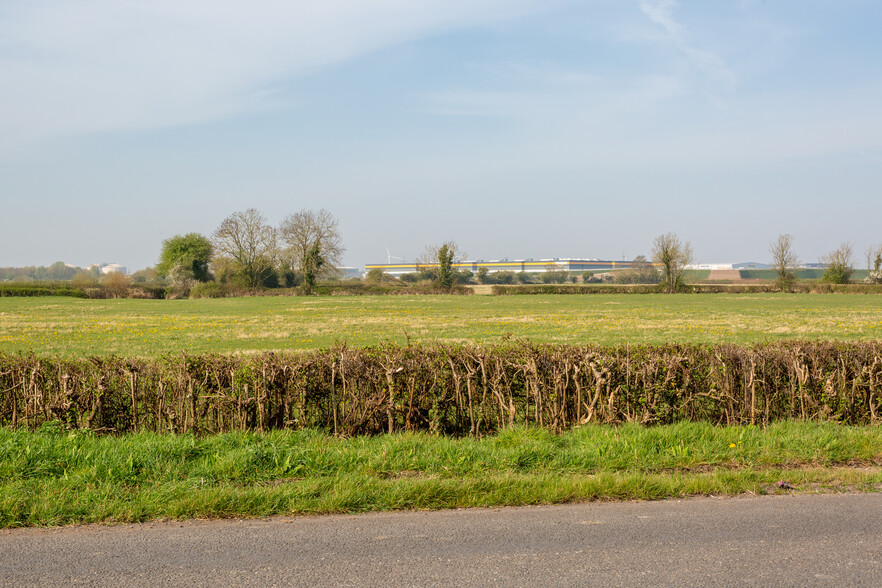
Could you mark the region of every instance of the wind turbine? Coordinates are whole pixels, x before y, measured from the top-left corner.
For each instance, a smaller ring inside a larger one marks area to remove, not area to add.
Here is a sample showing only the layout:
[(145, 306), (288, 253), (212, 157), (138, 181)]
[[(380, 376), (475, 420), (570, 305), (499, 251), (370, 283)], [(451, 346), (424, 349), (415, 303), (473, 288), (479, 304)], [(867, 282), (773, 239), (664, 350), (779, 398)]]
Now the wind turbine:
[(392, 264), (392, 260), (394, 259), (399, 261), (403, 261), (405, 259), (398, 257), (392, 257), (389, 249), (387, 245), (386, 247), (387, 259), (387, 264), (390, 265)]

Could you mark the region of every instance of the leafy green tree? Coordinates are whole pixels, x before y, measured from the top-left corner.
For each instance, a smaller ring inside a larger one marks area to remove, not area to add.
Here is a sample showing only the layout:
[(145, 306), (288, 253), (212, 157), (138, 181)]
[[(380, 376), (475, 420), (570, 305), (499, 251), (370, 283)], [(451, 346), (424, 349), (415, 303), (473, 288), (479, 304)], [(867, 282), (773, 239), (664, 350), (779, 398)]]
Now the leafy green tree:
[(303, 278), (302, 290), (304, 294), (311, 294), (315, 288), (317, 278), (326, 262), (323, 256), (319, 243), (314, 243), (310, 248), (304, 258), (303, 269)]
[(51, 280), (71, 280), (75, 274), (79, 271), (79, 268), (67, 266), (63, 261), (57, 261), (47, 268), (47, 278)]
[(202, 282), (211, 280), (209, 265), (212, 257), (213, 249), (211, 241), (206, 237), (197, 233), (189, 233), (185, 235), (177, 235), (163, 241), (159, 262), (155, 269), (158, 274), (164, 276), (176, 275), (177, 279), (187, 279)]
[(373, 268), (368, 271), (365, 277), (365, 282), (369, 284), (377, 285), (381, 284), (386, 281), (387, 277), (385, 273), (382, 269), (378, 268)]
[(541, 273), (539, 277), (541, 282), (544, 284), (553, 284), (551, 283), (561, 284), (565, 283), (568, 277), (568, 271), (554, 269), (557, 266), (548, 266), (545, 272)]
[(399, 276), (399, 280), (404, 283), (413, 284), (417, 283), (420, 279), (420, 273), (416, 272), (412, 272), (408, 273), (404, 273)]
[(826, 255), (823, 260), (826, 266), (822, 279), (827, 282), (838, 284), (845, 284), (850, 282), (853, 271), (853, 246), (849, 243), (842, 243), (840, 247)]
[(449, 241), (439, 246), (427, 246), (425, 252), (417, 258), (416, 265), (422, 279), (431, 279), (437, 282), (441, 288), (450, 288), (456, 281), (456, 273), (453, 264), (464, 257), (455, 242)]
[(449, 288), (453, 286), (455, 277), (453, 268), (454, 250), (445, 242), (438, 250), (438, 275), (439, 283), (442, 288)]
[(139, 270), (132, 274), (131, 279), (132, 283), (138, 285), (145, 285), (154, 283), (156, 281), (157, 275), (155, 268), (148, 267), (143, 269)]

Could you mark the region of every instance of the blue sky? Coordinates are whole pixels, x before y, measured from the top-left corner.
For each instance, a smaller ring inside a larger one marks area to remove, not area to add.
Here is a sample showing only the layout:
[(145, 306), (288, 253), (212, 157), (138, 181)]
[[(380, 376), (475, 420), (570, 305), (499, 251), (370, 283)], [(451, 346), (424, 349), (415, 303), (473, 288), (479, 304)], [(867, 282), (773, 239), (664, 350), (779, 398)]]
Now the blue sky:
[(619, 258), (648, 253), (654, 236), (670, 231), (691, 242), (699, 262), (768, 261), (768, 245), (781, 233), (790, 232), (803, 261), (814, 261), (846, 240), (853, 243), (859, 268), (866, 248), (882, 242), (882, 4), (873, 1), (469, 0), (326, 0), (316, 3), (251, 0), (247, 2), (81, 0), (0, 1), (0, 266), (115, 262), (136, 270), (156, 263), (163, 238), (194, 231), (208, 235), (232, 212), (255, 206), (274, 224), (302, 208), (326, 208), (339, 218), (349, 266), (385, 260), (386, 253), (412, 260), (428, 244), (454, 239), (471, 258), (570, 257)]

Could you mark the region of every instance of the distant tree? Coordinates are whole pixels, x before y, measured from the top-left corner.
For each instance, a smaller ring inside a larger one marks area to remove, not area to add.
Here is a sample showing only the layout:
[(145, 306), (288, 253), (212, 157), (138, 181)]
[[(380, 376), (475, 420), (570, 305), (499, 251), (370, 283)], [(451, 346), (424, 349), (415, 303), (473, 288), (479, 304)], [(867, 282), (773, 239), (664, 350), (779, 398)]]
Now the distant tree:
[(558, 284), (562, 284), (566, 282), (568, 275), (567, 271), (555, 269), (555, 266), (549, 266), (546, 270), (539, 275), (540, 281), (545, 284), (550, 284), (554, 283)]
[(661, 278), (658, 270), (644, 255), (639, 255), (632, 260), (631, 271), (634, 276), (634, 283), (645, 284), (658, 284)]
[(72, 279), (73, 286), (81, 289), (97, 287), (98, 281), (96, 277), (89, 271), (85, 270), (82, 270), (76, 273)]
[(382, 283), (386, 280), (386, 275), (382, 269), (374, 267), (368, 271), (365, 277), (365, 282), (369, 284), (378, 285)]
[(442, 288), (450, 288), (454, 283), (454, 271), (453, 267), (454, 257), (454, 250), (445, 243), (438, 249), (439, 277), (439, 283)]
[(218, 264), (219, 274), (226, 279), (233, 281), (240, 280), (245, 286), (254, 287), (270, 285), (278, 280), (274, 270), (277, 249), (276, 230), (268, 225), (263, 215), (252, 207), (244, 211), (234, 213), (225, 219), (212, 235), (212, 241)]
[(839, 248), (827, 254), (822, 260), (826, 266), (822, 279), (827, 282), (839, 284), (849, 283), (853, 272), (853, 247), (851, 243), (842, 243)]
[(107, 274), (102, 275), (100, 282), (106, 291), (111, 293), (113, 297), (118, 298), (125, 297), (128, 292), (128, 288), (131, 282), (130, 278), (123, 273), (114, 271)]
[(454, 272), (454, 282), (457, 284), (469, 284), (474, 283), (474, 274), (470, 270), (464, 269), (459, 269)]
[(311, 294), (315, 288), (317, 278), (326, 262), (323, 256), (320, 244), (316, 241), (307, 252), (302, 264), (303, 270), (303, 277), (302, 292), (307, 295)]
[(177, 235), (163, 241), (159, 262), (155, 269), (159, 275), (168, 277), (174, 272), (176, 279), (203, 282), (211, 280), (209, 269), (213, 248), (210, 239), (198, 233), (189, 233), (185, 235)]
[(78, 268), (69, 266), (61, 261), (57, 261), (47, 268), (47, 278), (51, 280), (71, 280), (76, 273), (81, 270)]
[(412, 272), (408, 273), (404, 273), (399, 276), (399, 280), (402, 282), (412, 284), (417, 283), (420, 279), (420, 274), (417, 272)]
[(454, 241), (447, 241), (440, 245), (433, 245), (427, 246), (423, 254), (417, 258), (416, 263), (418, 269), (424, 278), (433, 277), (442, 288), (449, 288), (455, 283), (455, 275), (454, 264), (462, 259), (465, 255)]
[(582, 279), (583, 283), (595, 283), (601, 280), (595, 276), (594, 272), (588, 271), (584, 271), (582, 274)]
[(617, 271), (613, 273), (613, 281), (617, 283), (628, 284), (658, 284), (661, 278), (659, 272), (654, 265), (649, 262), (645, 256), (639, 255), (632, 260), (630, 268), (626, 270)]
[(476, 278), (480, 284), (484, 284), (488, 283), (487, 279), (489, 272), (489, 268), (482, 266), (477, 269)]
[(521, 284), (527, 284), (532, 283), (532, 278), (529, 273), (525, 271), (520, 271), (515, 276), (516, 280)]
[(865, 282), (873, 284), (882, 284), (882, 247), (880, 247), (873, 262), (873, 266), (865, 280)]
[(866, 251), (866, 256), (868, 275), (865, 279), (865, 283), (876, 284), (882, 284), (882, 245), (877, 246), (870, 246)]
[(154, 268), (148, 267), (134, 272), (131, 276), (132, 284), (145, 285), (154, 283), (157, 279), (157, 274)]
[(317, 272), (314, 279), (337, 274), (344, 250), (338, 228), (338, 221), (331, 213), (324, 209), (317, 211), (304, 209), (285, 218), (280, 225), (278, 233), (283, 246), (281, 258), (284, 265), (297, 270), (306, 278), (307, 265), (316, 261), (308, 258), (316, 247), (323, 263), (317, 268), (312, 269)]
[(796, 280), (796, 269), (799, 265), (800, 261), (793, 249), (793, 237), (789, 234), (781, 234), (775, 241), (770, 244), (770, 252), (772, 256), (772, 268), (776, 273), (778, 287), (783, 291), (788, 291)]
[(660, 265), (662, 276), (662, 282), (667, 292), (676, 292), (683, 283), (683, 275), (686, 267), (694, 260), (690, 242), (682, 242), (673, 232), (657, 236), (653, 242), (652, 257), (653, 262)]

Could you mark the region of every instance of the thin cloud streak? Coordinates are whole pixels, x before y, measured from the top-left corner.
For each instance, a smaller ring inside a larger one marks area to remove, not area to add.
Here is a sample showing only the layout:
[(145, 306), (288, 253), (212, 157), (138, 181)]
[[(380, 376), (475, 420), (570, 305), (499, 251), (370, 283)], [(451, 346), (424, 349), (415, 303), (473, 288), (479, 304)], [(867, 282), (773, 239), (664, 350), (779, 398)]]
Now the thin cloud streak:
[(640, 9), (650, 20), (663, 28), (669, 38), (687, 58), (693, 66), (707, 76), (718, 85), (728, 89), (733, 88), (737, 83), (737, 77), (727, 65), (724, 60), (714, 53), (700, 49), (689, 44), (686, 39), (686, 28), (675, 19), (674, 10), (679, 6), (675, 0), (641, 0)]
[(62, 0), (45, 0), (24, 3), (0, 13), (0, 71), (0, 92), (4, 106), (0, 113), (0, 150), (13, 150), (41, 138), (76, 133), (143, 129), (199, 122), (287, 103), (291, 98), (271, 93), (286, 80), (388, 46), (431, 35), (453, 28), (485, 24), (555, 7), (559, 2), (487, 0), (429, 0), (418, 4), (401, 0), (379, 0), (369, 3), (346, 0), (329, 0), (306, 7), (276, 0), (259, 0), (246, 3), (158, 0), (145, 4), (100, 0), (73, 3)]

